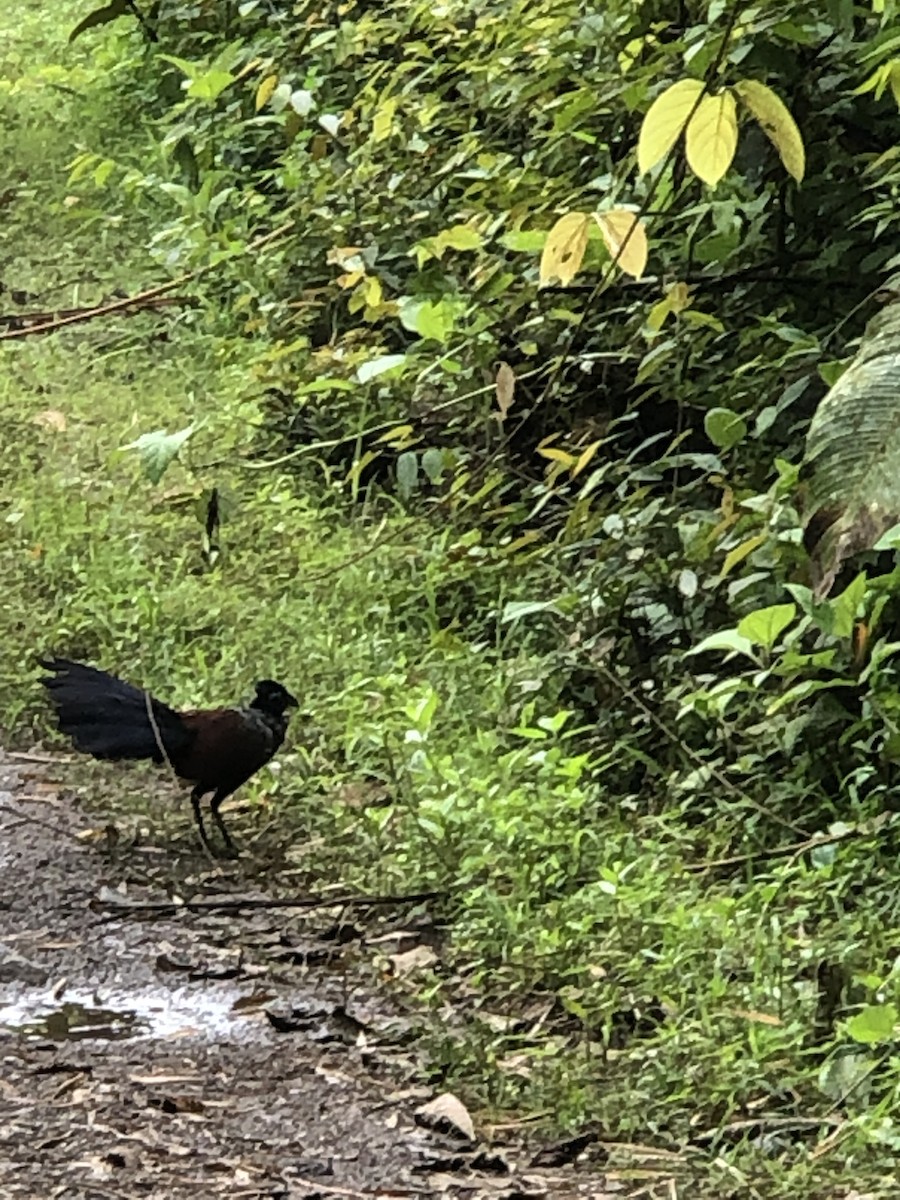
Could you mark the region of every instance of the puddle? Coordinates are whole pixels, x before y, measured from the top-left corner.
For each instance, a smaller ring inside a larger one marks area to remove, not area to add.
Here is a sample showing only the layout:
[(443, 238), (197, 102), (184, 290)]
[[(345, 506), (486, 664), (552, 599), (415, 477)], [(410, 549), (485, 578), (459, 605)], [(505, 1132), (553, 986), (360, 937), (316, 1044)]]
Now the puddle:
[(128, 992), (111, 990), (100, 996), (92, 992), (67, 991), (61, 999), (42, 989), (23, 991), (13, 999), (0, 1001), (0, 1033), (11, 1033), (30, 1039), (66, 1041), (77, 1040), (115, 1040), (193, 1036), (210, 1040), (245, 1040), (260, 1036), (265, 1027), (262, 1022), (246, 1019), (258, 1010), (234, 1011), (235, 1002), (241, 998), (239, 992), (229, 989), (204, 991), (184, 989), (169, 991), (149, 987)]

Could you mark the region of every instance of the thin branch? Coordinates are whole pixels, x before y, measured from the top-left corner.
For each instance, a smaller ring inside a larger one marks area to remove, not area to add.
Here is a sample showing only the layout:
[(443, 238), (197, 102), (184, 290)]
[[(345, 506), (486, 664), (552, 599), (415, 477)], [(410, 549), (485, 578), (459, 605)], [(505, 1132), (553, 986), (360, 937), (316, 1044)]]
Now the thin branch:
[(106, 912), (111, 919), (131, 915), (172, 915), (182, 911), (201, 913), (239, 913), (245, 911), (292, 909), (308, 910), (337, 907), (368, 907), (413, 904), (441, 897), (444, 893), (431, 890), (397, 895), (341, 895), (333, 897), (299, 897), (287, 898), (233, 897), (225, 899), (209, 899), (179, 902), (153, 902), (117, 903), (96, 898), (89, 903), (92, 911)]
[(821, 846), (830, 845), (860, 837), (869, 836), (874, 832), (870, 829), (857, 828), (830, 835), (819, 835), (797, 842), (774, 848), (697, 863), (684, 865), (684, 869), (691, 873), (699, 873), (723, 867), (738, 866), (754, 862), (796, 856)]
[(114, 307), (116, 311), (124, 309), (127, 316), (150, 309), (157, 310), (180, 305), (197, 306), (198, 302), (195, 297), (181, 296), (153, 296), (145, 300), (139, 295), (124, 301), (120, 300), (93, 306), (53, 311), (0, 314), (0, 325), (6, 326), (11, 335), (26, 336), (29, 329), (38, 328), (46, 331), (74, 321), (87, 321), (106, 314)]
[(205, 264), (174, 279), (130, 297), (101, 306), (94, 310), (86, 310), (90, 316), (79, 313), (72, 316), (19, 330), (0, 333), (0, 341), (14, 339), (51, 331), (98, 316), (120, 311), (140, 302), (163, 295), (214, 270), (231, 259), (254, 253), (292, 230), (295, 224), (293, 219), (283, 225), (247, 244), (238, 254)]

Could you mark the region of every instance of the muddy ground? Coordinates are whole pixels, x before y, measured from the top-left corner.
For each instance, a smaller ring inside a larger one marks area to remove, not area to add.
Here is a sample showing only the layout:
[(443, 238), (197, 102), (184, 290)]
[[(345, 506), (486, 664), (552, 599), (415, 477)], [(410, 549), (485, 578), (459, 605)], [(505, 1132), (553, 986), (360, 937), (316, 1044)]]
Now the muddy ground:
[[(181, 1199), (227, 1195), (235, 1200), (354, 1197), (603, 1197), (641, 1194), (617, 1180), (599, 1178), (576, 1166), (550, 1167), (554, 1154), (474, 1127), (475, 1139), (465, 1136), (468, 1113), (444, 1098), (446, 1117), (421, 1110), (437, 1096), (424, 1082), (410, 1025), (390, 993), (354, 980), (342, 942), (352, 943), (338, 910), (253, 909), (193, 911), (183, 906), (147, 912), (139, 905), (200, 896), (215, 901), (249, 894), (239, 866), (212, 868), (197, 852), (196, 877), (181, 875), (166, 889), (166, 847), (150, 844), (110, 852), (97, 822), (57, 782), (65, 768), (36, 756), (0, 756), (0, 1198), (39, 1200)], [(406, 951), (401, 931), (395, 948)]]

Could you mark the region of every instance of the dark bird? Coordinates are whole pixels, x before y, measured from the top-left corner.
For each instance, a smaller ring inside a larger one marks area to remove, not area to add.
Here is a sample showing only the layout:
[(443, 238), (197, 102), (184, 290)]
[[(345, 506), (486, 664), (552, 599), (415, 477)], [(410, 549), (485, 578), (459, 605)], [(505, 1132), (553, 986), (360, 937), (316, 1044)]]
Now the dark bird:
[(98, 759), (167, 761), (180, 779), (194, 785), (190, 796), (195, 819), (204, 845), (211, 851), (200, 808), (201, 798), (211, 793), (210, 811), (229, 852), (237, 852), (219, 811), (222, 802), (272, 758), (284, 740), (288, 722), (287, 709), (297, 707), (298, 701), (280, 684), (269, 679), (258, 682), (253, 700), (245, 707), (177, 711), (140, 689), (100, 669), (61, 658), (41, 660), (41, 666), (54, 674), (41, 680), (55, 708), (59, 730), (70, 737), (76, 749)]

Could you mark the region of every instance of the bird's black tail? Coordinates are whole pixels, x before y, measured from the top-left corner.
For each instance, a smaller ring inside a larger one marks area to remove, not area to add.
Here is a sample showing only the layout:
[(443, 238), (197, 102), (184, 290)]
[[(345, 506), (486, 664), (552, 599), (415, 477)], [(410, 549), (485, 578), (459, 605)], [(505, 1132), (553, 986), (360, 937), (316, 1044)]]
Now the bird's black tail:
[[(147, 693), (104, 671), (65, 659), (54, 658), (41, 661), (41, 666), (54, 674), (42, 680), (55, 708), (60, 731), (71, 738), (76, 749), (99, 759), (150, 759), (158, 763), (163, 761), (158, 739), (148, 716)], [(152, 712), (165, 750), (171, 760), (188, 749), (193, 737), (177, 712), (151, 697)]]

